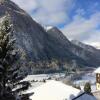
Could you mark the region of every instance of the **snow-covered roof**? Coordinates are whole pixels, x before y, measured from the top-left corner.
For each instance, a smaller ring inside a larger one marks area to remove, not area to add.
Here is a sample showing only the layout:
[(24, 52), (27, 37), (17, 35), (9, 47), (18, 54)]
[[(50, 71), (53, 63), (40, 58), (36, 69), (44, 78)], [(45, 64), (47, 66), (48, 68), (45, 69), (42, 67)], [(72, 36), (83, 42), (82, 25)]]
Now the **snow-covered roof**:
[(96, 73), (100, 73), (100, 67), (99, 67), (93, 72)]
[(38, 87), (33, 89), (33, 90), (28, 91), (28, 93), (34, 92), (34, 95), (31, 96), (30, 99), (35, 100), (67, 100), (65, 99), (70, 100), (71, 100), (80, 94), (84, 92), (81, 92), (81, 91), (77, 89), (72, 87), (72, 86), (65, 85), (64, 83), (52, 80), (50, 81), (48, 81), (42, 85)]

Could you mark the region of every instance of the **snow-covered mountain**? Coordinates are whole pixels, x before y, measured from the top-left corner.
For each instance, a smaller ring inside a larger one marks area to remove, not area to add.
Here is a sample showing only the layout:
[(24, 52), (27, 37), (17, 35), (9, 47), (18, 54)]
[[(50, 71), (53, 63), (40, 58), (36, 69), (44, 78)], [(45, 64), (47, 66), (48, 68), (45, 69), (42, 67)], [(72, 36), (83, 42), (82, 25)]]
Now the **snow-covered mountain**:
[(47, 26), (45, 27), (46, 31), (47, 31), (53, 28), (53, 26)]
[(82, 48), (91, 52), (96, 52), (100, 53), (100, 50), (95, 48), (95, 47), (85, 44), (77, 40), (72, 40), (71, 42), (76, 45)]
[(79, 57), (80, 57), (80, 61), (84, 60), (86, 64), (90, 67), (91, 66), (95, 66), (93, 67), (98, 66), (100, 65), (100, 50), (97, 49), (89, 45), (87, 45), (83, 43), (76, 40), (70, 41), (68, 40), (58, 28), (54, 27), (53, 27), (49, 29), (48, 29), (47, 33), (53, 38), (55, 38), (55, 40), (57, 40), (63, 45), (65, 46), (63, 47), (67, 47), (67, 49), (75, 55)]
[[(99, 65), (100, 61), (99, 63), (100, 59), (100, 50), (95, 48), (96, 47), (94, 47), (90, 45), (88, 45), (76, 40), (72, 40), (71, 42), (73, 42), (71, 43), (81, 48), (83, 50), (80, 50), (80, 52), (81, 54), (78, 55), (85, 60), (86, 58), (87, 61), (95, 66), (97, 64), (98, 67)], [(81, 55), (82, 53), (83, 55)]]
[[(47, 70), (50, 69), (51, 71), (57, 69), (59, 70), (63, 69), (62, 66), (58, 66), (58, 64), (55, 68), (54, 63), (52, 67), (47, 67), (48, 63), (52, 62), (52, 60), (54, 60), (62, 65), (64, 63), (71, 63), (74, 59), (78, 65), (85, 66), (96, 66), (100, 65), (100, 59), (96, 59), (94, 53), (93, 55), (89, 52), (84, 50), (79, 46), (77, 46), (71, 43), (63, 34), (58, 28), (50, 26), (45, 29), (38, 23), (31, 18), (29, 14), (28, 14), (18, 6), (16, 4), (9, 0), (0, 0), (0, 20), (2, 20), (2, 17), (5, 16), (5, 15), (7, 11), (11, 17), (11, 20), (14, 26), (14, 36), (16, 39), (16, 45), (20, 51), (21, 55), (21, 59), (23, 59), (27, 62), (35, 62), (35, 65), (31, 64), (34, 70), (35, 70), (36, 67), (38, 71), (41, 70)], [(38, 61), (38, 67), (35, 66)], [(31, 70), (29, 71), (33, 71), (30, 68), (26, 67), (27, 68)], [(43, 65), (41, 69), (41, 66), (39, 65)], [(88, 56), (88, 58), (84, 58)], [(27, 66), (26, 64), (25, 66)]]

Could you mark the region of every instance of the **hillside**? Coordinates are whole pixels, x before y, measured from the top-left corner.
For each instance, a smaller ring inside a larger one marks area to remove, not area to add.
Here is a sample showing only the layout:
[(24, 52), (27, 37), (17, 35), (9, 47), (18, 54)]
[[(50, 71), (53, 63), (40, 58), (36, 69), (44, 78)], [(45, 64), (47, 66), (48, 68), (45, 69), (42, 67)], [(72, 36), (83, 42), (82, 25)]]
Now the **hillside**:
[(75, 55), (79, 57), (81, 61), (84, 60), (86, 64), (90, 67), (94, 66), (92, 67), (99, 66), (100, 64), (100, 50), (97, 49), (93, 47), (80, 42), (76, 40), (70, 41), (66, 38), (60, 30), (55, 27), (48, 29), (47, 33), (53, 38), (56, 38), (53, 40), (56, 40), (57, 42), (57, 40), (66, 48)]
[(32, 19), (29, 14), (28, 14), (18, 6), (16, 4), (9, 0), (0, 0), (0, 19), (1, 21), (6, 14), (7, 11), (11, 17), (11, 20), (13, 24), (14, 28), (14, 34), (13, 34), (16, 39), (16, 46), (19, 50), (21, 55), (20, 61), (22, 61), (24, 68), (21, 68), (26, 71), (27, 71), (27, 73), (33, 72), (33, 70), (39, 71), (43, 73), (43, 72), (47, 71), (47, 73), (50, 69), (50, 72), (57, 70), (57, 71), (65, 69), (66, 67), (63, 68), (63, 64), (66, 63), (70, 66), (73, 60), (75, 60), (78, 66), (96, 66), (100, 65), (100, 61), (99, 57), (97, 58), (95, 58), (95, 53), (89, 53), (91, 52), (87, 50), (83, 50), (83, 48), (70, 42), (63, 34), (60, 30), (55, 27), (54, 28), (50, 28), (48, 31), (44, 29), (41, 25)]

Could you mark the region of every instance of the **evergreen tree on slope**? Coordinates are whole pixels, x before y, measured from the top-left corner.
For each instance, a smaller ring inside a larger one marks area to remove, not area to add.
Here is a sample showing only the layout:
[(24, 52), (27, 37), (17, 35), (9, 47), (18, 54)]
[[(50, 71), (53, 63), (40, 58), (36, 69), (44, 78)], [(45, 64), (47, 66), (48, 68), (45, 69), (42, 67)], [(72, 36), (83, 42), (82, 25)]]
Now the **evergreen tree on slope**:
[[(20, 79), (21, 81), (24, 77), (18, 74), (20, 73), (18, 71), (20, 67), (19, 68), (18, 64), (16, 64), (18, 57), (18, 53), (14, 46), (15, 40), (13, 37), (13, 35), (12, 35), (14, 31), (13, 32), (13, 28), (12, 25), (10, 21), (10, 17), (7, 13), (7, 16), (3, 19), (5, 20), (1, 23), (0, 32), (0, 98), (1, 98), (0, 100), (12, 100), (10, 99), (14, 100), (14, 96), (15, 92), (16, 94), (20, 92), (22, 90), (23, 90), (27, 89), (29, 85), (28, 82), (20, 82)], [(22, 88), (14, 89), (17, 85), (18, 85), (22, 86), (20, 87)]]

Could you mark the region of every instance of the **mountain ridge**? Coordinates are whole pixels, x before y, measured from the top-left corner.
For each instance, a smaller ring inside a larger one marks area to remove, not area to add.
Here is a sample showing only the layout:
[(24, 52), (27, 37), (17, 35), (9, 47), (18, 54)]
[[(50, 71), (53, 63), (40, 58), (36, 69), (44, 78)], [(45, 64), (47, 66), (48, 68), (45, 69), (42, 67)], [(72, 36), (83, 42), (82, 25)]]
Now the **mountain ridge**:
[[(16, 39), (16, 45), (20, 51), (20, 52), (22, 56), (21, 59), (23, 63), (23, 58), (27, 63), (31, 61), (37, 63), (38, 64), (38, 65), (37, 69), (35, 65), (33, 66), (32, 64), (32, 71), (36, 69), (35, 68), (38, 70), (41, 70), (42, 67), (42, 70), (50, 69), (62, 69), (62, 67), (61, 65), (64, 63), (71, 63), (74, 59), (76, 61), (77, 65), (82, 66), (96, 66), (100, 65), (99, 57), (97, 60), (93, 59), (94, 56), (94, 54), (91, 55), (87, 50), (82, 50), (84, 49), (79, 46), (74, 44), (70, 41), (67, 38), (58, 28), (54, 27), (51, 28), (47, 30), (43, 28), (40, 24), (33, 20), (29, 14), (28, 14), (18, 6), (16, 4), (9, 0), (9, 1), (6, 0), (0, 4), (0, 18), (2, 21), (2, 17), (6, 15), (6, 12), (8, 12), (11, 17), (11, 20), (13, 24), (14, 28), (14, 34), (13, 34)], [(46, 66), (44, 62), (44, 61), (48, 61), (45, 63), (49, 63), (50, 65), (50, 61), (52, 64), (52, 59), (54, 59), (61, 63), (60, 66), (57, 66), (54, 68), (54, 64), (51, 68)], [(86, 59), (85, 59), (87, 55), (89, 55), (88, 60), (87, 62)], [(43, 66), (41, 66), (40, 62), (40, 60)], [(94, 60), (91, 64), (90, 62), (93, 60)], [(29, 67), (28, 67), (29, 69), (31, 68)], [(39, 64), (38, 63), (36, 62), (39, 62)], [(25, 66), (27, 67), (26, 64)], [(90, 59), (91, 57), (92, 59)]]
[[(78, 58), (79, 56), (81, 60), (81, 57), (84, 61), (88, 63), (89, 61), (90, 65), (91, 66), (95, 66), (95, 62), (97, 65), (96, 65), (97, 67), (100, 63), (99, 59), (100, 61), (100, 54), (99, 56), (100, 51), (99, 51), (95, 48), (91, 46), (88, 46), (80, 42), (77, 42), (82, 44), (82, 46), (81, 46), (77, 44), (76, 46), (75, 41), (69, 41), (59, 29), (54, 27), (54, 28), (51, 29), (46, 32), (50, 34), (51, 32), (51, 35), (55, 37), (57, 34), (58, 33), (59, 35), (59, 32), (61, 36), (62, 34), (62, 38), (60, 37), (59, 36), (58, 40), (61, 40), (59, 41), (63, 43), (61, 44), (65, 46), (69, 48), (67, 49), (73, 53), (73, 54), (78, 56)], [(90, 51), (91, 47), (93, 49), (94, 50)], [(87, 47), (85, 49), (82, 47)], [(93, 58), (96, 57), (98, 58)]]

